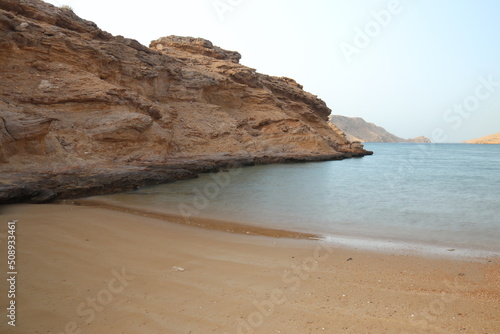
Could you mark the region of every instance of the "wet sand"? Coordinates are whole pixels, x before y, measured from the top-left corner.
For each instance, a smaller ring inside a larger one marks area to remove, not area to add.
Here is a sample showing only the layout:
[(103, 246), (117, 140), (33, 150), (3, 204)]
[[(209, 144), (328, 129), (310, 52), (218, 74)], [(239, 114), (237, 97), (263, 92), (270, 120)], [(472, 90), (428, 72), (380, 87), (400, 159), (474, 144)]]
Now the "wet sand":
[(75, 201), (70, 200), (62, 202), (71, 204), (88, 206), (113, 210), (128, 213), (145, 217), (159, 219), (171, 223), (181, 224), (201, 228), (247, 235), (265, 236), (277, 238), (305, 239), (316, 240), (321, 239), (322, 235), (280, 229), (259, 227), (246, 224), (194, 216), (192, 217), (184, 217), (179, 214), (161, 212), (139, 209), (135, 207), (127, 207), (108, 203), (96, 200), (83, 198)]
[(2, 312), (1, 333), (290, 333), (500, 333), (500, 262), (498, 258), (483, 259), (426, 257), (413, 254), (388, 254), (326, 244), (316, 240), (302, 240), (239, 234), (168, 223), (162, 219), (102, 208), (53, 204), (49, 205), (18, 205), (0, 206), (0, 228), (1, 262), (6, 261), (7, 220), (17, 219), (17, 250), (18, 270), (16, 291), (17, 319), (15, 328), (8, 326), (6, 317), (7, 297), (7, 284), (1, 284), (0, 301)]

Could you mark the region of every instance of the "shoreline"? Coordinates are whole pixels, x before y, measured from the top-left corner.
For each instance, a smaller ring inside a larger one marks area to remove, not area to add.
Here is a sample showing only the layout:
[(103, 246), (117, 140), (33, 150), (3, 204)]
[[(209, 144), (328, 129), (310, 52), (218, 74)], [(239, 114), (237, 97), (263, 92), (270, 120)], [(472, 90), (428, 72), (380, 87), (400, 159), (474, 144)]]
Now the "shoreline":
[(310, 154), (306, 155), (294, 154), (283, 154), (252, 156), (225, 156), (221, 155), (194, 157), (179, 157), (160, 164), (133, 163), (129, 164), (120, 163), (103, 165), (97, 162), (87, 162), (83, 165), (49, 164), (12, 164), (4, 166), (0, 165), (0, 204), (31, 203), (49, 203), (59, 199), (71, 199), (90, 196), (116, 193), (153, 185), (167, 183), (194, 178), (201, 174), (219, 171), (225, 169), (257, 165), (281, 163), (299, 163), (341, 160), (351, 158), (360, 158), (374, 153), (370, 151), (362, 150), (358, 152), (338, 152), (334, 154)]
[[(70, 202), (69, 205), (76, 205), (113, 210), (135, 215), (162, 220), (168, 223), (172, 223), (205, 229), (237, 234), (256, 236), (261, 236), (277, 238), (302, 239), (307, 240), (318, 240), (323, 237), (317, 234), (300, 232), (281, 229), (277, 229), (254, 226), (246, 224), (201, 217), (192, 217), (187, 219), (178, 214), (168, 213), (163, 213), (122, 206), (99, 202), (99, 201), (82, 198)], [(66, 205), (65, 202), (60, 204)]]
[(179, 214), (146, 210), (135, 207), (129, 207), (106, 203), (93, 199), (80, 198), (68, 202), (60, 201), (62, 205), (78, 205), (113, 210), (145, 217), (159, 219), (166, 222), (229, 233), (244, 235), (307, 240), (317, 240), (343, 246), (349, 248), (365, 250), (370, 252), (408, 254), (413, 254), (419, 256), (438, 256), (447, 258), (464, 257), (480, 261), (486, 258), (500, 257), (500, 251), (495, 250), (453, 246), (434, 243), (420, 243), (402, 239), (373, 238), (366, 235), (328, 234), (312, 232), (306, 232), (257, 226), (246, 223), (203, 217), (192, 217), (188, 219)]
[[(52, 204), (16, 204), (0, 207), (3, 220), (17, 219), (19, 274), (17, 303), (23, 311), (17, 326), (25, 332), (48, 331), (59, 333), (74, 325), (83, 333), (118, 332), (153, 333), (324, 333), (410, 333), (430, 332), (497, 333), (500, 329), (500, 261), (497, 257), (481, 263), (467, 258), (445, 258), (371, 252), (317, 241), (232, 234), (178, 224), (167, 224), (161, 220), (95, 207)], [(4, 223), (0, 231), (0, 242), (7, 236)], [(87, 300), (94, 300), (97, 306), (93, 309)], [(118, 284), (117, 276), (122, 278), (122, 285)], [(2, 321), (0, 329), (6, 328)]]

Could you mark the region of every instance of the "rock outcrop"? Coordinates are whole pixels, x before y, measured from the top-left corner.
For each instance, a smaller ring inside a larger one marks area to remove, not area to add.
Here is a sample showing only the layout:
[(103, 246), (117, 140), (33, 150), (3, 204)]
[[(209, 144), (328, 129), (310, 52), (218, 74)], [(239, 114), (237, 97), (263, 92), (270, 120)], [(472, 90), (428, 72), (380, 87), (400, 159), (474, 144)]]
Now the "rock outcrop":
[(498, 133), (497, 133), (485, 136), (480, 138), (464, 141), (463, 142), (463, 143), (474, 144), (500, 144), (500, 132)]
[(349, 117), (338, 115), (331, 115), (329, 119), (333, 123), (337, 125), (346, 134), (346, 138), (351, 141), (368, 142), (373, 142), (394, 143), (398, 142), (421, 143), (431, 143), (430, 139), (423, 136), (421, 136), (411, 139), (404, 139), (390, 133), (383, 128), (372, 123), (368, 123), (363, 118), (357, 117)]
[(350, 143), (341, 130), (327, 123), (330, 110), (322, 100), (304, 90), (294, 79), (264, 75), (238, 63), (241, 57), (238, 52), (224, 50), (201, 38), (169, 36), (153, 41), (148, 49), (136, 41), (102, 31), (93, 23), (78, 17), (69, 9), (56, 7), (37, 0), (0, 0), (0, 183), (0, 201), (44, 200), (94, 193), (110, 192), (187, 177), (199, 172), (216, 169), (220, 166), (273, 162), (338, 159), (369, 154), (361, 145)]
[(431, 140), (428, 138), (424, 136), (419, 136), (414, 138), (408, 139), (407, 139), (403, 142), (418, 143), (431, 143)]

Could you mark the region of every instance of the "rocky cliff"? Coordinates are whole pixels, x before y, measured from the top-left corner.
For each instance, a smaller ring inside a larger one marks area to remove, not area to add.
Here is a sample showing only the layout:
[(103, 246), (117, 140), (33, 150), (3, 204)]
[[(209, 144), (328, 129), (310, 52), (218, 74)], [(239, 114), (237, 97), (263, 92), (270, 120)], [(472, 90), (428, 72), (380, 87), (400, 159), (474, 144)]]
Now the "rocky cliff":
[(383, 142), (387, 143), (396, 142), (425, 143), (431, 143), (430, 139), (422, 136), (410, 139), (404, 139), (390, 133), (383, 128), (372, 123), (366, 122), (363, 118), (355, 117), (349, 117), (337, 115), (330, 115), (330, 121), (338, 126), (346, 134), (346, 138), (351, 141), (368, 142)]
[(147, 47), (136, 41), (102, 31), (93, 23), (78, 17), (69, 9), (56, 7), (37, 0), (0, 0), (0, 202), (28, 200), (40, 202), (52, 199), (115, 191), (192, 176), (197, 173), (231, 165), (289, 161), (326, 160), (369, 154), (361, 145), (350, 143), (341, 130), (327, 122), (330, 110), (322, 100), (307, 92), (292, 79), (261, 74), (254, 69), (240, 65), (240, 53), (221, 49), (205, 39), (173, 36), (160, 38)]
[(500, 132), (495, 134), (485, 136), (480, 138), (464, 141), (464, 143), (475, 144), (500, 144)]

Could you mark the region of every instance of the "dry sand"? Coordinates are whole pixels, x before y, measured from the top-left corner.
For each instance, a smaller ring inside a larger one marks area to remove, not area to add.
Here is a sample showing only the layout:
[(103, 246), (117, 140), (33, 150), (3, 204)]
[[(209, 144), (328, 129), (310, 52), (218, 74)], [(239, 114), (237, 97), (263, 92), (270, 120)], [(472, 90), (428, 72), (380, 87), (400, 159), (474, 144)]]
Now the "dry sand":
[(100, 208), (65, 205), (11, 205), (0, 207), (1, 264), (6, 262), (7, 221), (17, 218), (17, 316), (15, 328), (7, 325), (6, 311), (7, 301), (6, 283), (1, 284), (0, 301), (2, 311), (0, 333), (108, 333), (266, 333), (500, 333), (500, 259), (443, 258), (388, 254), (336, 247), (311, 240), (297, 240), (243, 235), (168, 223), (158, 219)]

